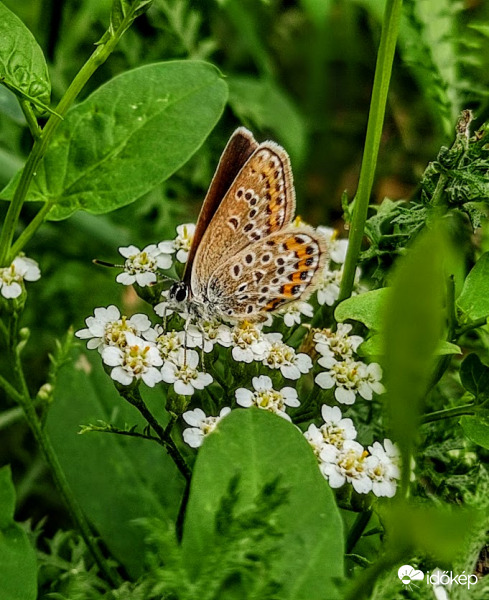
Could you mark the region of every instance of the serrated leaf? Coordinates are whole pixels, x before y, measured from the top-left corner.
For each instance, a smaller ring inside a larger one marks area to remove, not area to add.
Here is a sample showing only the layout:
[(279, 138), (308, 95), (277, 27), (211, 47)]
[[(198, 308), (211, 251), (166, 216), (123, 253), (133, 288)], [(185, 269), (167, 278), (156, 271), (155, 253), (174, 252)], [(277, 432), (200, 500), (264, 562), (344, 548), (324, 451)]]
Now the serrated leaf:
[(47, 67), (43, 53), (32, 34), (19, 18), (8, 9), (4, 4), (0, 2), (0, 82), (17, 94), (33, 102), (35, 108), (40, 109), (42, 105), (48, 105), (50, 101), (51, 87)]
[(360, 294), (347, 299), (340, 303), (335, 310), (334, 314), (336, 321), (341, 322), (349, 319), (358, 321), (362, 323), (369, 329), (375, 331), (380, 331), (383, 323), (383, 316), (390, 292), (389, 288), (382, 288)]
[(476, 353), (470, 353), (463, 361), (460, 368), (460, 376), (463, 387), (475, 396), (479, 400), (486, 399), (489, 395), (489, 367), (483, 364)]
[(489, 450), (489, 411), (484, 411), (474, 416), (463, 416), (460, 420), (460, 424), (466, 437), (474, 443), (483, 447)]
[[(280, 533), (275, 542), (280, 546), (270, 559), (271, 563), (267, 576), (281, 584), (280, 600), (323, 600), (326, 592), (328, 600), (339, 598), (333, 581), (343, 578), (343, 543), (342, 524), (331, 489), (321, 475), (314, 455), (303, 436), (294, 426), (275, 415), (252, 408), (235, 410), (220, 423), (217, 430), (208, 436), (199, 452), (195, 465), (182, 542), (185, 564), (192, 580), (198, 580), (210, 569), (212, 549), (219, 539), (215, 528), (218, 509), (229, 488), (231, 482), (238, 477), (237, 498), (237, 511), (244, 512), (251, 509), (256, 496), (269, 482), (278, 480), (279, 485), (286, 490), (286, 501), (278, 507), (274, 516), (274, 524)], [(247, 588), (235, 597), (248, 598)], [(239, 544), (247, 543), (244, 538)]]
[(465, 314), (466, 319), (473, 320), (477, 320), (489, 316), (489, 251), (481, 256), (472, 269), (465, 280), (462, 291), (456, 302), (458, 306)]
[(0, 469), (0, 588), (2, 600), (35, 600), (37, 596), (37, 573), (36, 554), (30, 544), (26, 532), (14, 521), (15, 499), (15, 491), (12, 481), (10, 467), (6, 466)]
[[(97, 214), (106, 213), (133, 202), (162, 182), (186, 162), (202, 144), (220, 117), (227, 98), (227, 87), (216, 68), (209, 64), (197, 61), (175, 61), (144, 66), (119, 75), (99, 88), (83, 102), (70, 110), (59, 127), (33, 180), (28, 196), (29, 200), (50, 202), (54, 205), (47, 218), (53, 220), (65, 219), (78, 209)], [(15, 180), (1, 194), (2, 198), (10, 199), (16, 186)]]

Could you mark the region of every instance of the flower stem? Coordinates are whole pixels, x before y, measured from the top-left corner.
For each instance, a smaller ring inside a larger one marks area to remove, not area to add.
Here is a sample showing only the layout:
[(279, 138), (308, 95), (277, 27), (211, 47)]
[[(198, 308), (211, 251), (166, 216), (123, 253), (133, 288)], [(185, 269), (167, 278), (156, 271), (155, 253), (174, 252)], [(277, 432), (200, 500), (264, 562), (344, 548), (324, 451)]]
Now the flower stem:
[(478, 409), (473, 402), (465, 405), (448, 409), (441, 410), (429, 413), (423, 416), (421, 421), (423, 424), (445, 419), (452, 418), (465, 415), (473, 415), (477, 413)]
[[(109, 29), (106, 35), (107, 40), (97, 46), (95, 50), (77, 74), (61, 99), (56, 108), (55, 112), (51, 114), (44, 128), (35, 138), (34, 144), (22, 172), (7, 213), (6, 217), (0, 236), (0, 266), (6, 266), (14, 257), (11, 247), (21, 210), (36, 171), (60, 122), (81, 91), (95, 71), (104, 63), (112, 52), (128, 25), (127, 19), (123, 19), (117, 30)], [(42, 222), (36, 222), (36, 230)], [(29, 126), (34, 125), (28, 121)]]
[(369, 509), (358, 514), (354, 523), (348, 534), (346, 542), (346, 553), (349, 554), (352, 552), (363, 533), (370, 520), (373, 511)]
[(169, 435), (170, 431), (163, 428), (151, 412), (142, 398), (138, 389), (134, 388), (121, 393), (124, 399), (134, 406), (141, 414), (154, 430), (163, 445), (181, 473), (187, 482), (191, 480), (191, 471), (183, 458), (174, 442)]
[(13, 360), (13, 374), (19, 385), (21, 392), (15, 391), (4, 379), (0, 384), (9, 396), (15, 392), (11, 397), (18, 402), (24, 413), (27, 422), (49, 466), (56, 486), (61, 497), (64, 501), (72, 518), (99, 568), (113, 585), (120, 585), (122, 578), (107, 563), (101, 551), (94, 538), (88, 522), (71, 489), (49, 438), (36, 411), (35, 405), (30, 395), (23, 371), (18, 348), (15, 344), (17, 329), (17, 320), (12, 316), (13, 323), (10, 329), (9, 350)]
[(351, 296), (356, 270), (361, 248), (370, 197), (373, 184), (386, 106), (389, 85), (401, 14), (402, 0), (386, 0), (381, 37), (377, 61), (370, 107), (364, 152), (357, 192), (355, 197), (348, 249), (340, 289), (339, 302)]

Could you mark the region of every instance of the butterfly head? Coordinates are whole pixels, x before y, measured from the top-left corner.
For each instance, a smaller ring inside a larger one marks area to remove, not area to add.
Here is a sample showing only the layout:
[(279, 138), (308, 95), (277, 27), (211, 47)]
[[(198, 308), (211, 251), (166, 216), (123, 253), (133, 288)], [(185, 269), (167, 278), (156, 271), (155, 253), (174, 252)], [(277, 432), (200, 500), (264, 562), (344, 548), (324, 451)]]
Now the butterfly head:
[(179, 281), (173, 284), (169, 290), (168, 294), (168, 298), (171, 303), (180, 304), (185, 303), (189, 296), (189, 286), (184, 282)]

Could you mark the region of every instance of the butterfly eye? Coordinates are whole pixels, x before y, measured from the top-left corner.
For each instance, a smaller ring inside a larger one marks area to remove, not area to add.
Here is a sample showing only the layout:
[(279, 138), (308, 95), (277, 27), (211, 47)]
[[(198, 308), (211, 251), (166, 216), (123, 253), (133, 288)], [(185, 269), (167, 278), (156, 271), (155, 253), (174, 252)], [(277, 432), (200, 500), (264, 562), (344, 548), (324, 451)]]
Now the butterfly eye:
[(186, 300), (188, 295), (188, 286), (184, 283), (178, 283), (173, 285), (169, 292), (169, 297), (177, 301), (178, 302), (182, 302)]

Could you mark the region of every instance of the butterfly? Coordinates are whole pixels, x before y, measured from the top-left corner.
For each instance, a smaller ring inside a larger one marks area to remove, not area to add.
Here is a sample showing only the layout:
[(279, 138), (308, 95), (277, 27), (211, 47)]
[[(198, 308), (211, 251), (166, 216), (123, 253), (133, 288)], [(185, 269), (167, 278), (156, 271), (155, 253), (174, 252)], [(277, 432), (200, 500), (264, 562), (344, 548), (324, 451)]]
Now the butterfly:
[(289, 156), (282, 147), (271, 141), (258, 143), (247, 129), (240, 127), (232, 135), (221, 157), (199, 215), (182, 280), (172, 285), (167, 295), (168, 307), (187, 314), (194, 319), (259, 322), (266, 320), (269, 314), (281, 309), (293, 302), (306, 299), (314, 290), (327, 258), (327, 242), (325, 237), (307, 225), (296, 226), (292, 223), (295, 210), (295, 194)]

